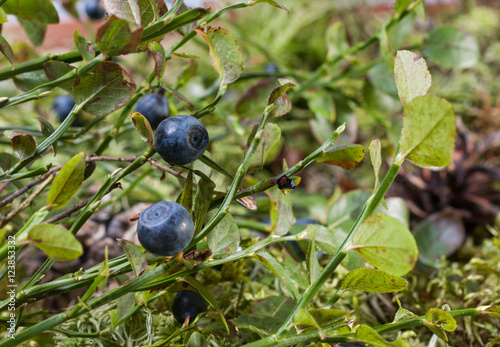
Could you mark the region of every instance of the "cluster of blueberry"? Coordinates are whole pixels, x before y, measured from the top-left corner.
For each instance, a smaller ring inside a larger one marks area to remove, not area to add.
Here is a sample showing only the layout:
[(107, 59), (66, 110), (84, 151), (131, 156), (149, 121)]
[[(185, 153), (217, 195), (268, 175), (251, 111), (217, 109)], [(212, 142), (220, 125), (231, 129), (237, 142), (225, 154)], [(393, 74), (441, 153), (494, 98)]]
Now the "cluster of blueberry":
[[(142, 114), (149, 122), (151, 126), (155, 131), (155, 139), (154, 144), (156, 152), (170, 165), (186, 165), (196, 160), (204, 153), (209, 141), (208, 132), (202, 123), (196, 118), (186, 115), (178, 115), (170, 117), (169, 107), (164, 95), (164, 90), (160, 88), (158, 93), (147, 94), (138, 101), (136, 111)], [(154, 254), (162, 256), (172, 256), (184, 250), (192, 240), (194, 235), (194, 225), (193, 220), (188, 210), (178, 203), (170, 201), (161, 201), (154, 204), (142, 212), (138, 220), (137, 231), (139, 240), (144, 249)], [(188, 316), (191, 322), (198, 314), (206, 311), (207, 303), (201, 295), (193, 291), (184, 290), (176, 294), (172, 306), (172, 312), (176, 320), (182, 324)], [(73, 98), (68, 95), (62, 95), (55, 98), (52, 108), (61, 122), (68, 116), (75, 104)]]
[[(136, 111), (142, 114), (149, 122), (155, 133), (155, 139), (154, 144), (156, 152), (170, 165), (186, 165), (198, 159), (204, 152), (208, 144), (209, 138), (207, 130), (200, 121), (193, 117), (186, 115), (178, 115), (170, 117), (169, 107), (164, 95), (164, 90), (160, 88), (158, 93), (145, 95), (137, 104)], [(192, 240), (194, 235), (194, 224), (190, 213), (180, 204), (170, 201), (161, 201), (154, 204), (142, 212), (138, 221), (137, 232), (140, 243), (149, 252), (163, 256), (172, 256), (184, 250)], [(207, 310), (207, 304), (202, 295), (190, 290), (184, 290), (177, 293), (173, 301), (171, 309), (175, 319), (182, 324), (187, 319), (191, 322), (197, 315)]]

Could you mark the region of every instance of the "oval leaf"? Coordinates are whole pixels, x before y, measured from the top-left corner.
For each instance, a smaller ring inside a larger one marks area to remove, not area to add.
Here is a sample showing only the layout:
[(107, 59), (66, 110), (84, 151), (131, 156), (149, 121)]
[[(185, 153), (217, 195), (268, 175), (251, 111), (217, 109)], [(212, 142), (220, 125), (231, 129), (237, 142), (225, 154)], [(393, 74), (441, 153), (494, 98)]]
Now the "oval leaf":
[(124, 251), (126, 256), (130, 263), (135, 276), (138, 277), (145, 271), (148, 265), (145, 255), (134, 243), (128, 240), (122, 239), (117, 239)]
[(155, 68), (155, 73), (158, 80), (159, 82), (163, 76), (165, 68), (165, 50), (158, 42), (154, 41), (150, 43), (149, 43), (148, 47), (154, 62)]
[(57, 24), (59, 21), (58, 13), (51, 0), (24, 0), (20, 1), (8, 1), (2, 5), (2, 9), (8, 14), (12, 14), (18, 17), (18, 19), (23, 19), (32, 21), (40, 23), (53, 24)]
[(101, 52), (109, 56), (113, 56), (130, 53), (137, 47), (141, 39), (143, 28), (135, 26), (131, 23), (112, 15), (104, 24), (99, 27), (96, 36), (96, 42)]
[[(48, 137), (55, 131), (54, 128), (50, 122), (41, 117), (36, 117), (40, 124), (41, 131), (44, 137), (46, 138)], [(58, 154), (57, 153), (57, 142), (54, 142), (52, 146), (54, 151), (54, 155)]]
[(411, 233), (401, 222), (396, 219), (385, 214), (377, 214), (369, 217), (362, 223), (353, 238), (350, 249), (354, 249), (370, 263), (374, 266), (387, 273), (394, 276), (402, 276), (409, 272), (414, 266), (418, 257), (418, 250), (416, 242)]
[(309, 327), (321, 327), (327, 325), (337, 324), (341, 322), (345, 322), (347, 317), (354, 311), (345, 311), (334, 309), (312, 309), (307, 311), (301, 308), (293, 318), (293, 321), (298, 328), (301, 329)]
[(136, 129), (140, 136), (143, 141), (149, 144), (150, 148), (152, 148), (154, 140), (154, 133), (147, 119), (143, 115), (138, 112), (132, 112), (128, 118), (131, 119)]
[(276, 88), (272, 91), (268, 101), (269, 105), (274, 103), (275, 107), (271, 114), (272, 118), (280, 117), (290, 112), (292, 108), (292, 102), (286, 94), (288, 90), (297, 85), (295, 82), (285, 79), (277, 79), (280, 86)]
[(398, 50), (394, 68), (394, 75), (399, 97), (402, 103), (406, 105), (417, 96), (425, 95), (431, 86), (431, 75), (427, 68), (425, 60), (412, 52), (404, 50), (399, 52)]
[(79, 34), (78, 29), (75, 31), (73, 36), (77, 50), (79, 51), (85, 63), (91, 60), (95, 57), (95, 52), (90, 41), (86, 40), (84, 36), (80, 35)]
[(35, 153), (36, 149), (36, 144), (34, 139), (31, 135), (24, 132), (18, 131), (13, 131), (9, 136), (11, 142), (12, 148), (15, 154), (19, 159), (20, 161), (31, 156)]
[(408, 283), (406, 280), (398, 276), (392, 276), (380, 270), (370, 269), (356, 269), (347, 274), (342, 283), (342, 291), (357, 290), (378, 293), (398, 292), (405, 289)]
[(1, 35), (0, 36), (0, 50), (10, 63), (13, 65), (15, 61), (15, 57), (13, 51), (11, 47), (5, 38)]
[(230, 213), (227, 213), (225, 217), (216, 225), (212, 232), (209, 233), (207, 237), (208, 244), (213, 253), (213, 256), (216, 257), (224, 258), (234, 253), (238, 247), (240, 242), (240, 235), (238, 227)]
[[(51, 80), (57, 79), (74, 69), (74, 67), (64, 62), (60, 61), (50, 61), (43, 64), (43, 68), (47, 77)], [(74, 80), (70, 80), (63, 83), (58, 86), (70, 92), (73, 85)]]
[(281, 130), (279, 126), (273, 123), (266, 123), (264, 129), (262, 133), (256, 135), (252, 132), (249, 137), (247, 142), (249, 145), (255, 136), (260, 135), (260, 140), (254, 154), (251, 158), (249, 166), (248, 173), (255, 173), (261, 171), (263, 167), (267, 157), (270, 153), (272, 148), (276, 145), (279, 140), (281, 136)]
[(381, 347), (410, 347), (405, 341), (399, 340), (393, 342), (389, 342), (384, 339), (373, 329), (366, 325), (362, 325), (356, 330), (355, 337), (357, 337), (351, 341), (360, 341), (374, 346)]
[(71, 261), (76, 259), (83, 254), (83, 248), (82, 246), (71, 232), (61, 226), (50, 224), (39, 224), (34, 226), (29, 230), (27, 241), (33, 244), (42, 250), (50, 259), (58, 261)]
[(346, 170), (350, 170), (355, 168), (363, 160), (364, 156), (364, 149), (362, 145), (354, 144), (350, 144), (346, 145), (334, 145), (328, 149), (324, 155), (315, 161), (322, 163), (338, 166)]
[(399, 143), (400, 147), (400, 157), (408, 159), (417, 165), (425, 167), (438, 166), (445, 166), (451, 163), (455, 140), (456, 129), (454, 112), (450, 103), (443, 99), (428, 95), (416, 97), (404, 108), (403, 126)]
[(82, 78), (77, 78), (72, 89), (72, 95), (78, 105), (84, 104), (83, 110), (96, 116), (105, 115), (125, 105), (134, 93), (136, 86), (134, 82), (121, 66), (113, 62), (105, 61), (98, 66), (92, 73), (87, 75)]
[(228, 84), (237, 80), (243, 71), (243, 64), (242, 53), (237, 43), (229, 32), (229, 31), (221, 27), (215, 28), (207, 26), (200, 29), (194, 29), (207, 43), (209, 46), (212, 65), (216, 71), (221, 77), (221, 84)]
[(449, 25), (443, 25), (430, 33), (422, 51), (425, 56), (435, 63), (446, 68), (470, 68), (477, 64), (479, 56), (479, 47), (476, 39), (472, 36), (464, 32), (459, 28)]
[(70, 159), (61, 169), (53, 181), (47, 197), (47, 205), (55, 205), (51, 208), (60, 208), (67, 204), (76, 193), (83, 181), (85, 168), (84, 153), (81, 152)]

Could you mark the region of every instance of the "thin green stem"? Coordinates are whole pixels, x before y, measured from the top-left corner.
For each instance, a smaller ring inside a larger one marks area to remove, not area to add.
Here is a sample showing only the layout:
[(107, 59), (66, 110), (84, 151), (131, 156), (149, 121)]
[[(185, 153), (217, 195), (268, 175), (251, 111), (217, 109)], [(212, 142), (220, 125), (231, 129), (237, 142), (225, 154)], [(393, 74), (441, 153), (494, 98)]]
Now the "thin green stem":
[(249, 167), (251, 159), (262, 137), (265, 125), (272, 111), (276, 106), (272, 104), (265, 108), (265, 110), (257, 129), (256, 134), (251, 143), (247, 151), (243, 161), (236, 173), (229, 189), (229, 191), (226, 195), (222, 204), (209, 222), (205, 226), (201, 232), (194, 237), (190, 245), (193, 246), (204, 238), (224, 217), (229, 212), (229, 207), (233, 200)]
[(365, 204), (360, 214), (343, 242), (339, 247), (337, 252), (323, 270), (314, 283), (311, 284), (287, 318), (283, 323), (278, 331), (278, 336), (283, 336), (296, 313), (301, 309), (305, 308), (313, 299), (316, 295), (323, 287), (325, 282), (330, 278), (347, 254), (346, 249), (355, 233), (363, 221), (372, 214), (372, 213), (382, 200), (384, 196), (399, 172), (400, 165), (393, 163), (376, 192)]

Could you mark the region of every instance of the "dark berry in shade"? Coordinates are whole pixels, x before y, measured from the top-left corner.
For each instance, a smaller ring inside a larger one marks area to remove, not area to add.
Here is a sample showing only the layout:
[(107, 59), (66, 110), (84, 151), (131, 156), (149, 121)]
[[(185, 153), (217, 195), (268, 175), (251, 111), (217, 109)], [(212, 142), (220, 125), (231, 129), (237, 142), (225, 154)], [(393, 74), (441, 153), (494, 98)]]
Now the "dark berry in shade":
[(58, 95), (54, 100), (52, 105), (52, 109), (55, 113), (57, 117), (60, 122), (63, 122), (69, 114), (75, 105), (76, 104), (72, 96), (70, 95)]
[(164, 95), (164, 89), (160, 89), (157, 94), (148, 94), (142, 97), (138, 102), (136, 106), (136, 111), (142, 114), (149, 122), (153, 130), (157, 129), (158, 126), (162, 121), (170, 116), (169, 106), (167, 101)]
[(264, 71), (267, 73), (277, 73), (279, 72), (279, 68), (273, 63), (267, 63), (264, 67)]
[(192, 162), (202, 156), (208, 144), (209, 140), (208, 132), (202, 123), (197, 119), (193, 117), (185, 115), (176, 115), (162, 121), (155, 132), (155, 141), (154, 145), (156, 151), (165, 161), (171, 165), (184, 165)]
[(105, 10), (102, 5), (100, 0), (86, 0), (85, 3), (85, 11), (88, 17), (92, 20), (99, 20), (105, 17)]
[(154, 254), (162, 256), (169, 256), (174, 255), (184, 250), (189, 244), (193, 238), (194, 234), (194, 226), (192, 218), (188, 211), (181, 205), (175, 202), (169, 201), (162, 201), (154, 204), (142, 212), (139, 218), (137, 228), (137, 232), (139, 240), (144, 249)]
[(171, 310), (175, 318), (180, 324), (184, 323), (186, 318), (189, 317), (189, 323), (191, 323), (196, 317), (199, 314), (207, 311), (207, 303), (205, 299), (201, 295), (196, 292), (189, 290), (182, 290), (176, 294), (173, 300)]

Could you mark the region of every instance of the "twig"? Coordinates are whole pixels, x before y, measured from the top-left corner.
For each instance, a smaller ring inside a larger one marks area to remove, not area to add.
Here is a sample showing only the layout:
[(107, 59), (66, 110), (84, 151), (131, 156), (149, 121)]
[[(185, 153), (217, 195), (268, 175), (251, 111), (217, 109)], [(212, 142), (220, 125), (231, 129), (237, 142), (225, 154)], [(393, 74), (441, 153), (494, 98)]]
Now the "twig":
[(8, 214), (3, 216), (0, 220), (0, 228), (4, 226), (9, 221), (13, 218), (20, 212), (29, 206), (33, 201), (45, 188), (49, 183), (53, 180), (54, 176), (49, 175), (47, 179), (39, 186), (37, 188), (31, 195), (18, 206)]
[(29, 183), (25, 186), (12, 194), (8, 197), (2, 201), (0, 201), (0, 208), (12, 202), (14, 199), (23, 194), (34, 186), (38, 184), (46, 179), (51, 175), (62, 168), (62, 166), (58, 166), (51, 169), (46, 173)]
[(70, 216), (72, 213), (79, 210), (85, 206), (91, 200), (93, 196), (92, 196), (77, 204), (65, 211), (52, 217), (44, 222), (45, 223), (49, 224), (54, 223), (60, 220)]

